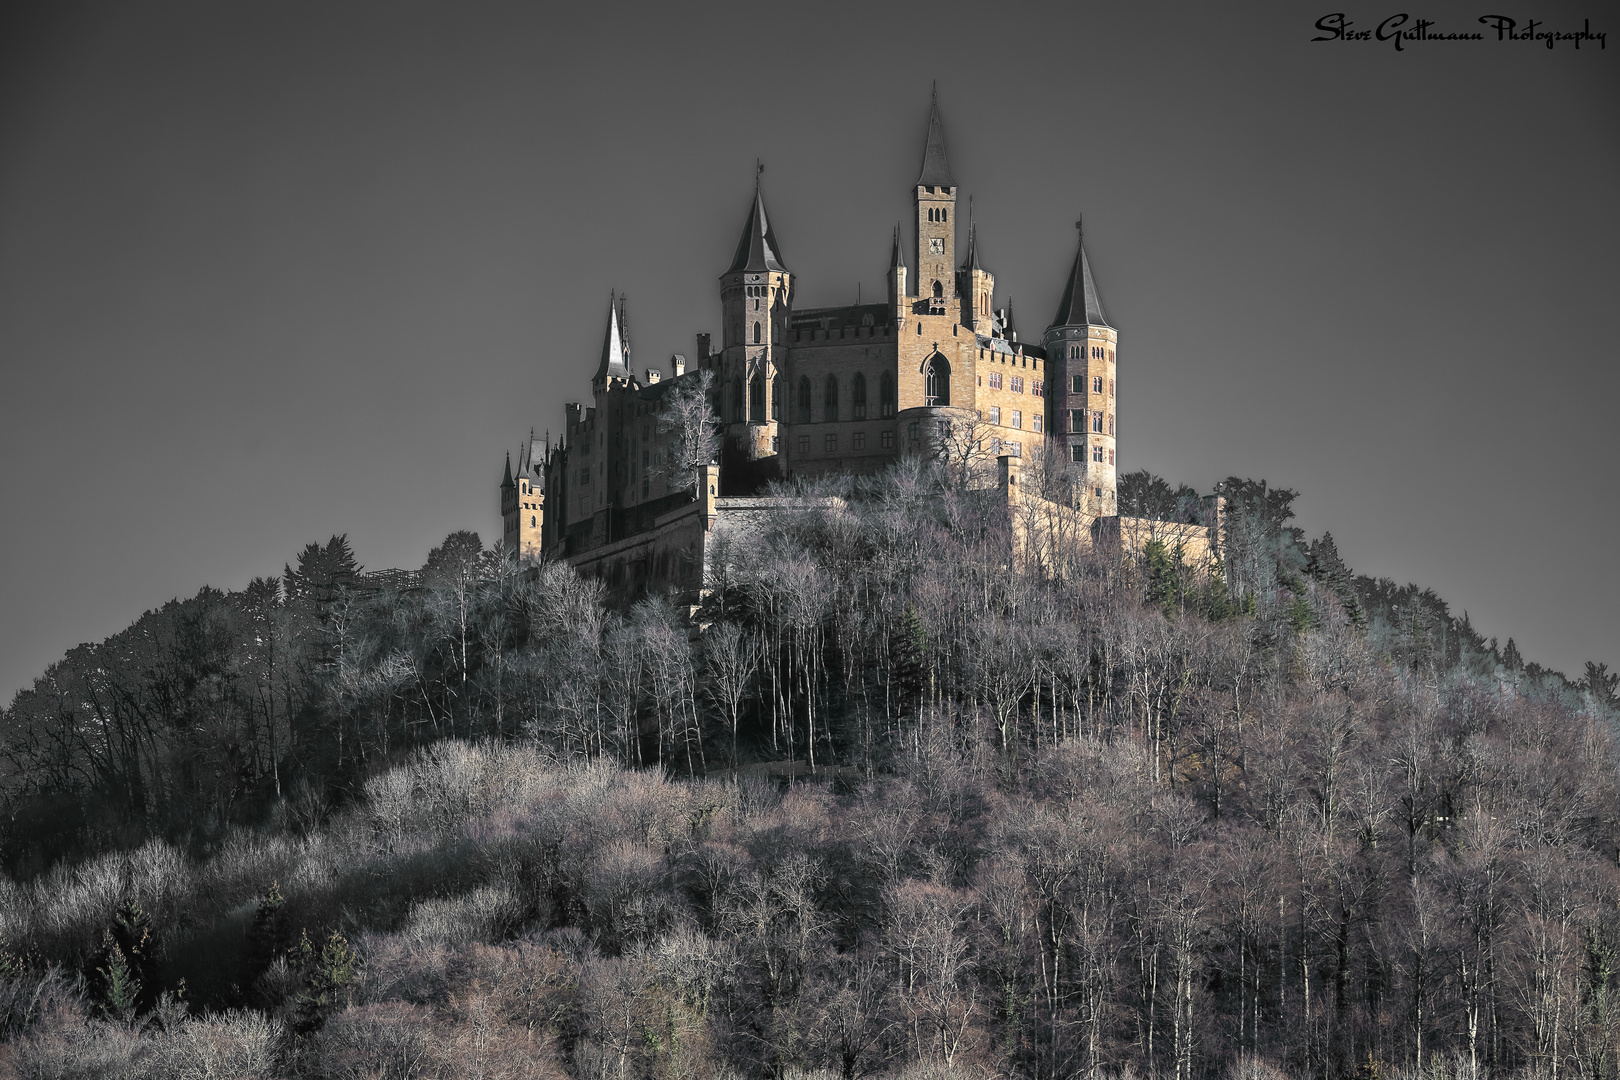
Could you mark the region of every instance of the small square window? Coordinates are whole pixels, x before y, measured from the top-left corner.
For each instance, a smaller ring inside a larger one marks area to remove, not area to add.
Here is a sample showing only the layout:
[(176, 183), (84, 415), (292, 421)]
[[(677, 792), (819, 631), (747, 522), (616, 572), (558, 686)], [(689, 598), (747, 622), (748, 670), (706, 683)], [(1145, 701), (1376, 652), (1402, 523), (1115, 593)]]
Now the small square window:
[(865, 433), (858, 432), (853, 435), (853, 448), (857, 450), (861, 450), (865, 448)]

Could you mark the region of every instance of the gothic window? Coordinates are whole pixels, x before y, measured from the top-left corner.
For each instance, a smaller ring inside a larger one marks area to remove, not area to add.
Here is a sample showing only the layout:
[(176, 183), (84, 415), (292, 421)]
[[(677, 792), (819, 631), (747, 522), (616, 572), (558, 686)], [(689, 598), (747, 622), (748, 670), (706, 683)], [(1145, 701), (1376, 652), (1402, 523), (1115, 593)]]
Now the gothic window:
[(762, 340), (761, 329), (761, 325), (758, 321), (753, 324), (753, 340), (754, 344), (760, 344)]
[(536, 526), (536, 516), (531, 515), (531, 528)]
[(1092, 392), (1101, 394), (1103, 387), (1103, 378), (1100, 376), (1094, 376), (1092, 380)]
[(806, 377), (801, 377), (798, 387), (797, 406), (797, 417), (800, 422), (810, 422), (812, 418), (812, 392), (810, 380)]
[(743, 422), (745, 417), (744, 390), (741, 376), (733, 379), (732, 394), (732, 422), (737, 423)]
[(852, 382), (852, 418), (858, 420), (866, 419), (866, 380), (863, 373), (855, 373)]
[(771, 391), (770, 415), (772, 420), (781, 420), (781, 406), (782, 384), (780, 376), (773, 380)]
[(936, 352), (930, 359), (925, 375), (925, 405), (930, 406), (950, 406), (950, 367), (945, 357)]
[(940, 220), (944, 222), (948, 221), (948, 210), (944, 209), (940, 209)]
[(889, 417), (895, 414), (895, 395), (894, 376), (888, 372), (884, 372), (880, 378), (880, 391), (882, 416)]
[(938, 280), (934, 280), (932, 288), (932, 296), (936, 299), (941, 299), (943, 295), (942, 285)]
[(763, 422), (765, 418), (765, 384), (763, 376), (757, 376), (751, 381), (750, 394), (750, 420), (754, 422)]
[(1096, 433), (1102, 433), (1103, 429), (1103, 413), (1095, 410), (1092, 414), (1092, 431)]
[(836, 376), (830, 375), (826, 378), (824, 394), (824, 421), (836, 421), (838, 417), (838, 381)]

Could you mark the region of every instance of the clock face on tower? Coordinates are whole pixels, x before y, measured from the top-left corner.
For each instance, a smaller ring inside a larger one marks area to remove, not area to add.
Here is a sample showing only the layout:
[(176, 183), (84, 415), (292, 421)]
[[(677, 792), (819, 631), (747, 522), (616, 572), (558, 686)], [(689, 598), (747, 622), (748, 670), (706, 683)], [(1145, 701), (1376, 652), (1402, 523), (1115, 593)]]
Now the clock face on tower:
[(930, 254), (943, 254), (943, 239), (939, 238), (929, 238), (929, 248)]

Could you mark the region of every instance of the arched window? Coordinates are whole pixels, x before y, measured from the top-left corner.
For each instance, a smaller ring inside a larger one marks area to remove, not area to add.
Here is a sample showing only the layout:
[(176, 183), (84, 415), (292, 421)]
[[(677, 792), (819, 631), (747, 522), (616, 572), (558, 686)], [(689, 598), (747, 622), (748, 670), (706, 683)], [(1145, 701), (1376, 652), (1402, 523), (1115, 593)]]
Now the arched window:
[(935, 299), (941, 299), (943, 295), (943, 291), (941, 283), (937, 280), (934, 280), (932, 288), (932, 294)]
[(763, 422), (765, 418), (765, 382), (762, 375), (758, 375), (751, 381), (750, 394), (750, 420), (754, 422)]
[(780, 375), (773, 380), (771, 390), (770, 415), (772, 420), (781, 420), (781, 406), (782, 384)]
[(930, 406), (948, 406), (950, 402), (950, 366), (943, 354), (935, 353), (930, 359), (925, 374), (925, 405)]
[(838, 381), (836, 376), (828, 375), (825, 383), (824, 402), (824, 421), (836, 421), (838, 417)]
[(948, 222), (948, 209), (940, 209), (940, 218), (941, 222)]
[(812, 390), (810, 381), (807, 376), (799, 379), (797, 402), (797, 417), (800, 422), (810, 422), (812, 418)]
[(888, 372), (884, 372), (880, 378), (881, 415), (885, 418), (895, 416), (895, 395), (894, 376)]
[(739, 377), (733, 379), (732, 396), (732, 421), (736, 423), (742, 423), (745, 419), (743, 389), (743, 380)]
[(762, 339), (761, 334), (761, 325), (758, 321), (753, 324), (753, 340), (755, 344), (760, 344)]
[(856, 373), (853, 377), (851, 390), (852, 418), (856, 420), (862, 420), (866, 418), (866, 380), (863, 373)]

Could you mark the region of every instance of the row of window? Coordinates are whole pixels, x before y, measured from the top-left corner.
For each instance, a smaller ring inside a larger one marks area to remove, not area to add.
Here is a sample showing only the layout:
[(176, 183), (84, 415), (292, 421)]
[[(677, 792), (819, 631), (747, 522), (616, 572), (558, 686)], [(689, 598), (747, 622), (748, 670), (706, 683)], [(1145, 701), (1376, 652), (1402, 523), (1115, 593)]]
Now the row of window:
[[(1072, 393), (1077, 394), (1085, 394), (1087, 387), (1087, 375), (1073, 375), (1072, 380)], [(1092, 393), (1101, 394), (1104, 389), (1104, 378), (1100, 375), (1090, 376), (1090, 388)], [(1115, 395), (1115, 382), (1112, 378), (1107, 383), (1107, 389), (1110, 399)]]
[(928, 210), (928, 220), (931, 222), (943, 223), (948, 221), (948, 211), (944, 208), (936, 208)]
[[(998, 371), (994, 371), (988, 374), (988, 386), (993, 389), (1003, 389), (1008, 382), (1012, 393), (1025, 393), (1025, 378), (1020, 375), (1013, 375), (1008, 378)], [(1034, 396), (1040, 397), (1044, 396), (1044, 381), (1040, 379), (1029, 379), (1030, 393)]]
[[(1106, 449), (1099, 444), (1090, 449), (1090, 460), (1097, 463), (1105, 463), (1111, 466), (1115, 465), (1115, 449)], [(1074, 445), (1072, 449), (1072, 457), (1075, 462), (1083, 462), (1087, 460), (1087, 448), (1083, 445)]]
[[(1023, 410), (1006, 410), (1004, 423), (1002, 409), (993, 405), (988, 410), (988, 419), (991, 424), (1019, 429), (1023, 429)], [(1031, 413), (1031, 430), (1038, 433), (1042, 432), (1044, 427), (1044, 416), (1039, 413)]]
[[(1113, 413), (1106, 414), (1106, 432), (1105, 428), (1105, 413), (1099, 410), (1095, 410), (1090, 412), (1089, 423), (1089, 430), (1093, 433), (1115, 435), (1115, 419)], [(1087, 410), (1070, 410), (1070, 431), (1077, 433), (1087, 431)]]
[[(730, 422), (764, 422), (766, 418), (765, 380), (757, 375), (749, 384), (745, 400), (742, 377), (732, 379)], [(925, 373), (925, 403), (929, 406), (949, 406), (949, 364), (942, 355), (935, 354)], [(838, 375), (827, 375), (822, 384), (822, 420), (836, 421), (840, 420), (841, 394)], [(868, 387), (865, 373), (856, 373), (851, 379), (849, 407), (853, 419), (862, 420), (868, 417)], [(798, 422), (811, 422), (814, 418), (815, 392), (810, 378), (806, 375), (799, 380), (796, 398), (796, 418)], [(895, 416), (896, 407), (894, 375), (885, 371), (879, 378), (879, 417)], [(780, 420), (783, 390), (780, 377), (772, 381), (769, 415), (771, 420)], [(725, 416), (723, 394), (716, 393), (712, 406), (716, 415)], [(1022, 378), (1014, 377), (1015, 391), (1022, 392)]]
[[(1094, 359), (1105, 359), (1111, 362), (1114, 358), (1113, 351), (1101, 346), (1091, 345), (1089, 349), (1089, 358)], [(1072, 343), (1069, 349), (1069, 359), (1077, 360), (1082, 358), (1082, 350), (1088, 347)]]

